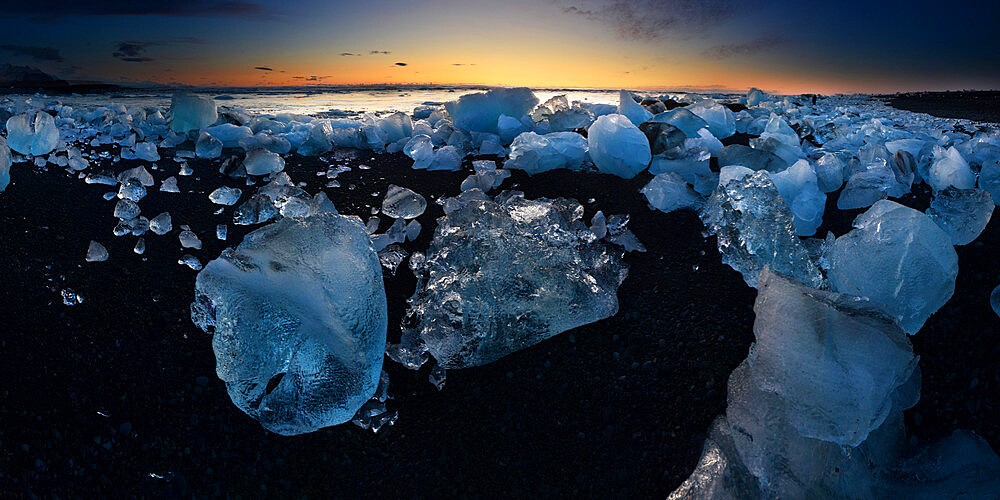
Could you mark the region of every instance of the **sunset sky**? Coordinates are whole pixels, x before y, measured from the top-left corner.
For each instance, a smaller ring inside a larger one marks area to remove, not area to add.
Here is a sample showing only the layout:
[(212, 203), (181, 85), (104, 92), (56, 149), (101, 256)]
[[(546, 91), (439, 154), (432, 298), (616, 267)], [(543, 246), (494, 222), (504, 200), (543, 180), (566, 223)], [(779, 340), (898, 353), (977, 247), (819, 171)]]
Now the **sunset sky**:
[(745, 89), (752, 86), (783, 92), (887, 92), (917, 90), (1000, 88), (1000, 52), (996, 43), (1000, 10), (995, 1), (942, 3), (845, 1), (829, 2), (725, 1), (527, 0), (469, 1), (445, 0), (423, 2), (390, 0), (316, 2), (291, 0), (271, 3), (185, 0), (85, 2), (61, 0), (20, 1), (1, 10), (5, 29), (0, 34), (0, 62), (33, 66), (66, 79), (221, 86), (407, 83), (463, 84), (652, 89)]

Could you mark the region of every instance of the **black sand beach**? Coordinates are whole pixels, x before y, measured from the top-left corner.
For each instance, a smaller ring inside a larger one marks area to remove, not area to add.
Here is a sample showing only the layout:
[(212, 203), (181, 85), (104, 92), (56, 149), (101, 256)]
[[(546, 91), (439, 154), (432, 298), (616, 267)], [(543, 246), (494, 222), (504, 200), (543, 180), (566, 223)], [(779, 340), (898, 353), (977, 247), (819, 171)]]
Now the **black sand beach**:
[[(720, 260), (713, 238), (703, 238), (701, 223), (692, 211), (666, 214), (650, 210), (638, 190), (649, 180), (647, 172), (630, 181), (604, 175), (555, 171), (531, 177), (516, 172), (500, 189), (522, 189), (529, 198), (566, 196), (581, 200), (588, 212), (631, 213), (630, 227), (649, 251), (626, 255), (630, 273), (618, 293), (621, 309), (615, 317), (564, 333), (484, 367), (449, 372), (442, 392), (427, 382), (427, 369), (413, 373), (387, 360), (398, 423), (375, 434), (348, 424), (292, 438), (270, 434), (233, 406), (216, 375), (210, 337), (191, 324), (188, 311), (196, 272), (175, 263), (186, 252), (206, 263), (253, 228), (233, 225), (231, 206), (218, 215), (206, 195), (221, 184), (249, 189), (216, 173), (218, 162), (193, 161), (196, 176), (178, 178), (182, 194), (152, 191), (139, 203), (148, 218), (169, 210), (175, 230), (166, 236), (147, 234), (145, 255), (133, 254), (134, 236), (114, 238), (113, 202), (100, 198), (111, 186), (89, 185), (52, 167), (46, 171), (21, 163), (12, 168), (12, 183), (0, 197), (0, 269), (6, 270), (0, 292), (0, 375), (5, 381), (0, 408), (0, 489), (13, 496), (270, 497), (534, 497), (543, 496), (663, 498), (687, 477), (696, 464), (708, 426), (725, 409), (727, 376), (745, 358), (752, 339), (754, 290)], [(960, 270), (954, 297), (912, 338), (924, 374), (921, 402), (906, 414), (908, 429), (918, 441), (944, 436), (957, 428), (972, 429), (1000, 450), (1000, 326), (987, 301), (990, 290), (1000, 282), (996, 259), (1000, 242), (1000, 221), (995, 217), (977, 242), (958, 248)], [(390, 183), (412, 188), (430, 200), (419, 240), (403, 245), (410, 251), (427, 249), (440, 209), (432, 200), (456, 194), (466, 173), (413, 171), (406, 156), (342, 152), (352, 170), (337, 178), (343, 187), (324, 189), (340, 212), (368, 218)], [(396, 276), (386, 275), (392, 341), (416, 281), (404, 264)], [(315, 193), (327, 180), (314, 172), (327, 168), (317, 159), (291, 156), (285, 171)], [(858, 211), (839, 212), (831, 196), (821, 234), (846, 232)], [(201, 251), (181, 251), (176, 230), (189, 224), (205, 244)], [(105, 263), (83, 261), (90, 239), (104, 243), (112, 257)], [(61, 289), (70, 287), (86, 299), (73, 308), (62, 304)], [(900, 202), (924, 210), (930, 195), (920, 190)], [(178, 173), (175, 162), (164, 158), (156, 181)], [(229, 223), (228, 242), (213, 238), (217, 223)], [(123, 161), (114, 167), (117, 172), (141, 162)]]

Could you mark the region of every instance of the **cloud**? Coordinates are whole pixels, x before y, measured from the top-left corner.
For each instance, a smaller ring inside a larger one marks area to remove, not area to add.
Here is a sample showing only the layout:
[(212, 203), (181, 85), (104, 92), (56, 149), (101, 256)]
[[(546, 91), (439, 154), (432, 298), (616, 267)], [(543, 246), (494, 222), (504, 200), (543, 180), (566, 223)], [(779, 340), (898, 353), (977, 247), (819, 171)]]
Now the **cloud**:
[(63, 58), (58, 50), (52, 47), (25, 46), (19, 45), (0, 45), (0, 51), (10, 52), (14, 56), (21, 56), (31, 58), (40, 61), (51, 61), (62, 62)]
[(299, 79), (307, 81), (320, 81), (324, 79), (330, 78), (330, 76), (318, 76), (312, 75), (310, 76), (294, 76), (291, 78), (298, 79)]
[(274, 70), (273, 69), (269, 67), (259, 66), (257, 66), (253, 69), (270, 72)]
[(155, 60), (154, 58), (144, 55), (149, 47), (158, 46), (168, 46), (182, 44), (201, 44), (206, 43), (204, 39), (189, 37), (180, 37), (167, 40), (135, 40), (118, 42), (116, 50), (112, 54), (113, 57), (125, 62), (147, 62)]
[(453, 63), (450, 65), (455, 66), (460, 66), (458, 67), (465, 66), (474, 66), (477, 64), (473, 63)]
[(347, 52), (343, 52), (338, 55), (342, 56), (359, 56), (362, 54)]
[(395, 66), (404, 67), (408, 65), (407, 63), (401, 62), (397, 62), (396, 61)]
[(78, 16), (151, 16), (198, 17), (259, 17), (267, 15), (267, 10), (263, 5), (255, 2), (234, 0), (112, 0), (85, 2), (74, 0), (35, 0), (31, 1), (11, 2), (3, 7), (6, 15), (20, 15), (29, 16), (33, 22), (46, 22), (63, 17)]
[(738, 56), (742, 56), (769, 51), (785, 43), (785, 38), (777, 34), (772, 34), (744, 43), (715, 45), (706, 49), (701, 53), (705, 56), (716, 59), (724, 59)]
[(389, 51), (372, 50), (369, 54), (372, 55), (388, 55), (392, 53)]
[(729, 18), (738, 10), (756, 2), (752, 1), (740, 2), (733, 0), (592, 0), (575, 1), (568, 6), (566, 0), (553, 0), (557, 5), (561, 5), (563, 12), (606, 25), (623, 40), (654, 41), (667, 38), (688, 38), (703, 32), (712, 26)]

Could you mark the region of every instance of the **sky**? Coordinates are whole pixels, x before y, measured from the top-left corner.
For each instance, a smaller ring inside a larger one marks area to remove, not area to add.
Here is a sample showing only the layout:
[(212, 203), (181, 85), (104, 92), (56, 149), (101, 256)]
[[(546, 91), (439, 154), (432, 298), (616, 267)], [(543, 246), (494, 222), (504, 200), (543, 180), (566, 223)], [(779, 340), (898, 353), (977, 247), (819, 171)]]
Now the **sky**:
[(890, 1), (646, 0), (461, 0), (409, 1), (394, 0), (312, 1), (186, 0), (35, 0), (14, 2), (0, 9), (0, 62), (32, 66), (65, 79), (206, 86), (250, 86), (404, 84), (494, 85), (569, 88), (617, 88), (674, 90), (743, 90), (753, 87), (784, 93), (884, 92), (959, 89), (1000, 89), (1000, 51), (997, 44), (1000, 2), (976, 0), (948, 3)]

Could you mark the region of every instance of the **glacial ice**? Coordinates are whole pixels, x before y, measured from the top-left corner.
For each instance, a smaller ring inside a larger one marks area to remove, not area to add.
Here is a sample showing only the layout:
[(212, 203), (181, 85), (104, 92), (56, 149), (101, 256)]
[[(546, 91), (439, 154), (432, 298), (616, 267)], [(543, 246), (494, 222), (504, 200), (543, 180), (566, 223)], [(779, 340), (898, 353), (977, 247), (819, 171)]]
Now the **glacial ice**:
[(183, 134), (193, 130), (198, 130), (208, 127), (217, 121), (218, 115), (215, 101), (209, 98), (187, 94), (176, 93), (172, 97), (170, 109), (171, 113), (170, 128), (175, 132)]
[(206, 131), (202, 131), (199, 136), (196, 142), (195, 149), (196, 154), (199, 158), (210, 159), (218, 158), (221, 154), (223, 147), (223, 143)]
[(407, 188), (389, 184), (381, 209), (382, 213), (390, 217), (400, 219), (413, 219), (424, 213), (427, 203), (423, 196)]
[(795, 234), (794, 214), (782, 198), (767, 172), (759, 171), (751, 175), (729, 181), (726, 185), (721, 185), (711, 196), (699, 214), (709, 234), (714, 234), (724, 263), (741, 273), (745, 282), (752, 287), (757, 287), (757, 277), (765, 266), (797, 279), (810, 286), (818, 288), (823, 286), (824, 280), (820, 270), (810, 257), (809, 252)]
[(323, 214), (297, 219), (286, 219), (250, 232), (235, 249), (226, 249), (219, 258), (208, 263), (196, 278), (195, 300), (191, 307), (193, 322), (205, 331), (214, 331), (213, 346), (217, 361), (217, 374), (225, 383), (233, 403), (272, 432), (285, 435), (301, 434), (348, 421), (374, 394), (379, 382), (386, 339), (387, 313), (381, 266), (364, 226), (357, 217)]
[(939, 191), (951, 186), (961, 189), (973, 189), (976, 184), (976, 175), (971, 169), (969, 165), (959, 152), (953, 146), (946, 149), (936, 146), (933, 151), (933, 162), (925, 180), (934, 190)]
[(494, 88), (486, 92), (467, 94), (462, 96), (457, 100), (445, 103), (445, 107), (452, 119), (455, 126), (464, 130), (480, 132), (498, 133), (498, 121), (501, 115), (505, 115), (519, 119), (531, 111), (540, 102), (531, 90), (527, 88)]
[(131, 178), (127, 180), (120, 185), (117, 195), (118, 199), (126, 199), (135, 202), (140, 201), (147, 193), (146, 189), (138, 179)]
[(826, 195), (819, 190), (816, 172), (807, 160), (800, 160), (787, 169), (781, 172), (771, 174), (771, 178), (783, 199), (789, 206), (794, 216), (794, 222), (797, 236), (813, 236), (820, 225), (821, 225), (826, 203)]
[(116, 204), (114, 210), (114, 216), (119, 219), (126, 220), (130, 220), (139, 216), (140, 212), (140, 207), (133, 201), (126, 199), (120, 199)]
[(818, 186), (821, 192), (828, 193), (838, 190), (844, 184), (843, 167), (843, 162), (835, 155), (831, 153), (826, 153), (815, 162), (815, 169)]
[(232, 188), (225, 186), (223, 186), (216, 189), (209, 194), (209, 198), (212, 203), (229, 206), (234, 205), (239, 199), (242, 194), (241, 190), (237, 188)]
[(107, 261), (109, 254), (105, 247), (101, 244), (93, 240), (90, 241), (86, 256), (86, 262), (96, 262)]
[(179, 193), (180, 192), (177, 179), (173, 175), (163, 180), (160, 187), (160, 191), (165, 192)]
[(504, 167), (508, 169), (520, 169), (531, 175), (556, 169), (579, 170), (586, 159), (589, 146), (586, 138), (579, 134), (572, 132), (554, 132), (542, 135), (532, 132), (526, 132), (517, 136), (512, 143), (509, 158)]
[(739, 165), (754, 170), (765, 170), (771, 172), (779, 172), (788, 168), (789, 164), (779, 157), (768, 151), (757, 149), (742, 145), (737, 144), (723, 147), (718, 154), (719, 166), (722, 167), (733, 165)]
[(843, 210), (854, 209), (868, 207), (878, 201), (887, 197), (889, 192), (898, 186), (895, 176), (883, 158), (866, 166), (850, 175), (844, 187), (839, 194), (837, 202), (837, 208)]
[(763, 102), (770, 101), (771, 97), (766, 93), (756, 88), (751, 88), (748, 92), (746, 100), (747, 100), (747, 106), (752, 107), (756, 106)]
[(687, 136), (676, 127), (667, 123), (655, 122), (650, 121), (643, 123), (639, 126), (640, 130), (645, 134), (650, 144), (651, 152), (654, 155), (658, 155), (669, 150), (683, 146)]
[(998, 285), (992, 292), (990, 296), (990, 300), (991, 306), (996, 314), (1000, 317), (1000, 285)]
[(222, 124), (209, 127), (203, 129), (202, 134), (207, 133), (213, 138), (222, 143), (222, 148), (236, 148), (240, 146), (240, 141), (247, 138), (252, 137), (253, 133), (250, 128), (229, 123)]
[(930, 207), (926, 212), (935, 223), (951, 237), (952, 245), (967, 245), (976, 239), (988, 225), (995, 206), (994, 201), (990, 193), (981, 189), (959, 189), (950, 186), (943, 190), (934, 192)]
[(1000, 158), (983, 163), (979, 176), (979, 187), (984, 190), (990, 193), (994, 201), (994, 203), (1000, 205)]
[(688, 137), (697, 137), (699, 129), (708, 128), (708, 123), (687, 109), (681, 107), (672, 110), (657, 114), (650, 120), (657, 122), (669, 124), (676, 127)]
[(598, 170), (603, 173), (611, 174), (628, 179), (632, 178), (648, 166), (652, 158), (648, 140), (642, 132), (624, 116), (619, 114), (612, 114), (599, 117), (591, 126), (588, 132), (588, 139), (589, 151), (591, 158)]
[(709, 99), (694, 103), (686, 109), (706, 122), (708, 129), (712, 135), (719, 139), (724, 139), (736, 134), (735, 116), (728, 107)]
[(833, 289), (838, 292), (866, 297), (898, 321), (903, 330), (910, 334), (916, 333), (930, 315), (942, 306), (953, 295), (958, 268), (957, 255), (951, 243), (951, 238), (925, 214), (888, 200), (880, 200), (854, 220), (855, 229), (837, 238), (830, 249), (828, 278)]
[(616, 291), (627, 273), (626, 264), (595, 237), (582, 221), (583, 207), (574, 200), (556, 199), (526, 200), (520, 193), (504, 192), (495, 201), (487, 199), (472, 200), (438, 220), (438, 225), (423, 265), (415, 269), (419, 282), (404, 323), (401, 344), (390, 347), (389, 356), (412, 368), (418, 367), (426, 360), (424, 352), (429, 352), (444, 368), (460, 368), (485, 364), (569, 329), (611, 316), (618, 310)]
[(150, 230), (157, 235), (163, 235), (173, 230), (171, 215), (167, 212), (163, 212), (150, 220)]
[(619, 103), (617, 113), (626, 117), (636, 126), (651, 119), (653, 114), (635, 101), (631, 93), (626, 90), (619, 91)]
[(266, 149), (257, 149), (247, 153), (247, 155), (243, 162), (243, 165), (248, 175), (266, 175), (284, 170), (285, 162), (281, 156)]
[(3, 192), (10, 182), (10, 168), (12, 164), (12, 160), (11, 153), (6, 140), (3, 136), (0, 136), (0, 192)]
[(9, 148), (21, 154), (38, 156), (47, 154), (57, 147), (60, 137), (60, 133), (52, 116), (44, 111), (36, 111), (33, 116), (26, 114), (19, 114), (11, 117), (6, 121), (7, 135), (7, 144)]
[(194, 232), (185, 229), (179, 233), (178, 237), (182, 247), (187, 248), (201, 249), (202, 243), (198, 237)]
[(696, 210), (700, 209), (704, 203), (704, 199), (696, 193), (678, 173), (670, 172), (656, 175), (649, 183), (640, 190), (645, 196), (650, 205), (659, 210), (666, 213), (685, 208)]

